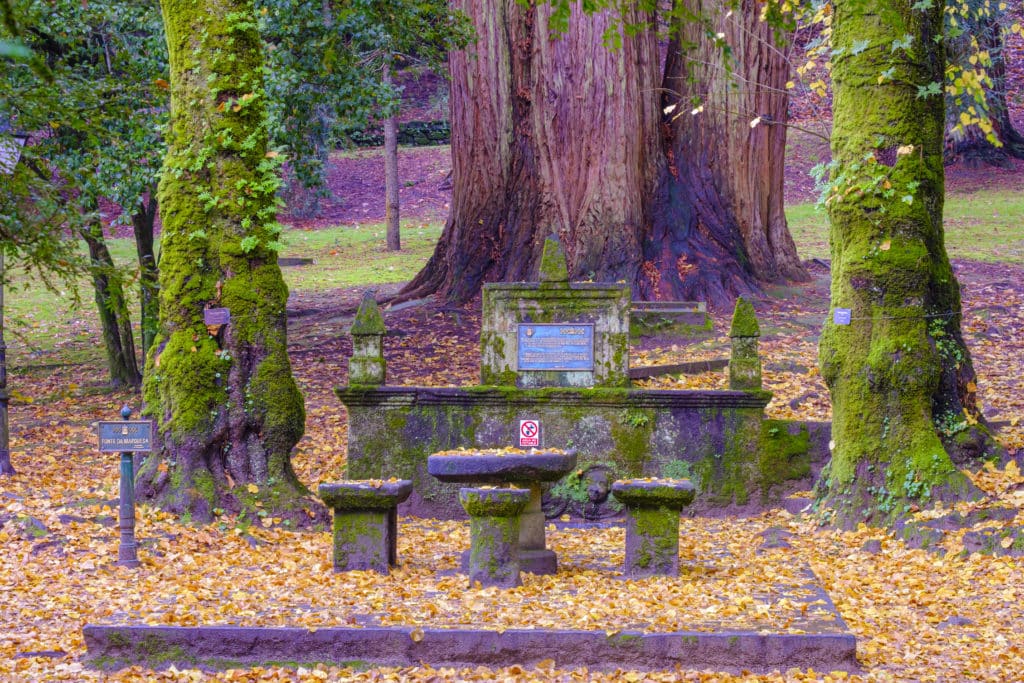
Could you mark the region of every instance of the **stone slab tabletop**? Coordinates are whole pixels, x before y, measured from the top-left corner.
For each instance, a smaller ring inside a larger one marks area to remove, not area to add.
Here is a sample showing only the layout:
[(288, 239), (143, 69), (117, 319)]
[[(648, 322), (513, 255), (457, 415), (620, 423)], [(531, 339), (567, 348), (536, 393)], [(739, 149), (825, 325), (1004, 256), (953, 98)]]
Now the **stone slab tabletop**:
[(334, 483), (320, 484), (317, 493), (327, 506), (337, 510), (388, 510), (405, 501), (412, 492), (413, 485), (411, 480), (354, 480)]
[(576, 466), (577, 458), (575, 451), (558, 452), (514, 453), (493, 454), (489, 452), (466, 451), (464, 455), (436, 454), (428, 456), (427, 472), (442, 482), (459, 483), (497, 484), (509, 482), (539, 482), (559, 480)]
[(611, 490), (612, 495), (620, 502), (628, 506), (682, 508), (691, 503), (695, 497), (696, 491), (694, 485), (687, 479), (663, 479), (654, 478), (648, 479), (619, 480), (613, 483)]

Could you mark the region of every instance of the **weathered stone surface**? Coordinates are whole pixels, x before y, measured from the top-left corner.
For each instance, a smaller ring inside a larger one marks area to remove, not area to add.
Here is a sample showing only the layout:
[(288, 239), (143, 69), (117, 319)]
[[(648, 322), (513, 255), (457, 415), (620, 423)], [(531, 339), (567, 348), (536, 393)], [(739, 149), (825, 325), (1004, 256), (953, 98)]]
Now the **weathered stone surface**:
[(731, 345), (731, 356), (729, 366), (729, 390), (759, 391), (762, 389), (762, 368), (758, 349), (759, 327), (752, 304), (741, 297), (737, 299), (730, 331)]
[(350, 331), (353, 345), (353, 352), (349, 362), (349, 381), (355, 385), (383, 385), (386, 380), (386, 364), (383, 354), (383, 340), (386, 330), (383, 318), (375, 299), (373, 290), (367, 290), (362, 298)]
[[(481, 326), (481, 384), (528, 388), (547, 387), (629, 387), (629, 324), (630, 288), (623, 284), (569, 283), (564, 255), (557, 241), (549, 239), (546, 243), (541, 265), (540, 283), (490, 283), (484, 285)], [(593, 325), (593, 370), (523, 370), (518, 367), (519, 324)]]
[(510, 629), (502, 632), (464, 629), (421, 629), (422, 638), (412, 639), (413, 627), (321, 628), (314, 630), (305, 628), (210, 626), (195, 627), (86, 625), (82, 630), (90, 659), (108, 669), (135, 663), (189, 664), (227, 660), (253, 664), (271, 661), (344, 663), (355, 661), (394, 666), (416, 666), (425, 663), (435, 667), (507, 666), (514, 663), (528, 668), (548, 659), (559, 669), (586, 667), (596, 670), (662, 670), (675, 669), (765, 673), (792, 668), (858, 672), (855, 640), (839, 619), (835, 626), (804, 633), (758, 633), (730, 628), (715, 632), (685, 631), (667, 633), (619, 632), (609, 636), (605, 631)]
[[(773, 460), (808, 460), (806, 446), (798, 453), (785, 449), (761, 450), (763, 409), (771, 394), (750, 392), (672, 391), (616, 389), (517, 389), (509, 387), (480, 387), (476, 388), (346, 387), (336, 391), (349, 412), (348, 473), (355, 478), (400, 477), (414, 481), (414, 491), (402, 513), (443, 518), (463, 518), (456, 485), (439, 482), (426, 471), (429, 454), (450, 449), (500, 447), (515, 443), (520, 419), (531, 418), (541, 420), (545, 446), (576, 449), (579, 467), (601, 464), (614, 470), (616, 478), (658, 476), (667, 463), (687, 462), (701, 492), (694, 504), (698, 509), (769, 502), (774, 492), (761, 487), (793, 478), (806, 479), (805, 486), (811, 486), (807, 464), (797, 467)], [(780, 428), (770, 443), (788, 440), (787, 430)], [(827, 458), (827, 429), (819, 451)]]
[(645, 337), (709, 337), (713, 330), (712, 321), (706, 310), (706, 304), (702, 302), (672, 301), (657, 301), (641, 302), (632, 302), (630, 313), (630, 336), (635, 339)]
[(412, 482), (408, 480), (377, 482), (353, 481), (320, 485), (318, 491), (320, 496), (333, 511), (333, 567), (335, 572), (355, 570), (372, 570), (384, 574), (389, 573), (389, 567), (397, 564), (397, 506), (408, 498), (412, 490)]
[(520, 454), (489, 455), (485, 454), (445, 455), (434, 454), (427, 457), (427, 473), (444, 482), (455, 483), (477, 483), (490, 484), (558, 481), (576, 465), (577, 457), (574, 451), (563, 453), (544, 452)]
[(486, 587), (491, 586), (507, 588), (521, 585), (519, 558), (520, 514), (527, 505), (530, 495), (529, 490), (510, 488), (461, 488), (459, 494), (460, 501), (470, 518), (471, 543), (468, 566), (469, 582), (471, 587), (477, 582)]
[(482, 454), (452, 455), (433, 454), (428, 457), (427, 471), (438, 480), (453, 483), (490, 483), (495, 484), (512, 483), (529, 491), (529, 500), (519, 518), (519, 556), (521, 569), (536, 574), (553, 574), (557, 572), (557, 558), (554, 552), (546, 548), (545, 518), (542, 506), (543, 493), (541, 483), (559, 480), (577, 465), (574, 450), (562, 453), (545, 452), (522, 454), (486, 455)]
[(694, 500), (695, 488), (691, 482), (687, 480), (656, 479), (644, 481), (617, 481), (612, 484), (611, 494), (626, 506), (626, 528), (624, 576), (632, 578), (660, 575), (676, 576), (679, 572), (679, 519), (681, 510)]

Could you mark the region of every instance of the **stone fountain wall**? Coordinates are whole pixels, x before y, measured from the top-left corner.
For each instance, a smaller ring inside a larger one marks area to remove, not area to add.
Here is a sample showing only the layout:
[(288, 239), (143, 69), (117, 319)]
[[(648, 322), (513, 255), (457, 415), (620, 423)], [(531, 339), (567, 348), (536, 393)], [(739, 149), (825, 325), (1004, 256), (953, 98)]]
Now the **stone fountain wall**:
[[(414, 481), (414, 491), (401, 513), (446, 518), (464, 517), (455, 485), (441, 484), (425, 472), (429, 454), (459, 448), (498, 448), (516, 445), (521, 419), (540, 422), (540, 447), (577, 450), (579, 469), (554, 488), (556, 494), (585, 504), (588, 482), (579, 473), (593, 467), (614, 478), (666, 476), (691, 478), (699, 490), (694, 510), (761, 506), (777, 501), (796, 482), (808, 487), (812, 473), (811, 444), (821, 440), (804, 425), (764, 420), (764, 409), (772, 395), (761, 390), (756, 321), (751, 307), (740, 300), (733, 323), (733, 355), (729, 391), (677, 391), (632, 389), (628, 381), (629, 288), (622, 284), (569, 283), (564, 257), (555, 242), (549, 239), (542, 262), (540, 282), (485, 285), (481, 333), (481, 386), (460, 388), (386, 387), (382, 354), (371, 359), (354, 357), (350, 366), (350, 385), (335, 390), (348, 411), (348, 479), (397, 477)], [(380, 349), (384, 327), (371, 297), (365, 298), (352, 330), (355, 349)], [(590, 341), (581, 354), (578, 340), (537, 344), (541, 332), (574, 334), (582, 328)], [(525, 363), (520, 347), (533, 349), (534, 358)]]

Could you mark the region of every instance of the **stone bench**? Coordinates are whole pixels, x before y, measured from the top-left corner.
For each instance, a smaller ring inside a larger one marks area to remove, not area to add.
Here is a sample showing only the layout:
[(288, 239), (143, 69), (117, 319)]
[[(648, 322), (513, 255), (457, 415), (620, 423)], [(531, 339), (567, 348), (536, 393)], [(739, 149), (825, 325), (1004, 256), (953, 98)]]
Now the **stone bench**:
[(481, 487), (477, 488), (466, 487), (459, 490), (460, 502), (471, 519), (470, 526), (471, 541), (468, 566), (470, 586), (478, 581), (482, 586), (513, 587), (521, 585), (519, 556), (520, 516), (530, 500), (530, 491), (526, 489)]
[(632, 578), (660, 575), (676, 576), (679, 572), (679, 520), (682, 509), (693, 501), (696, 489), (688, 479), (635, 479), (631, 480), (619, 480), (613, 483), (610, 493), (626, 507), (626, 539), (624, 576)]
[(397, 506), (408, 498), (412, 490), (412, 482), (408, 480), (354, 480), (337, 483), (321, 484), (318, 489), (319, 496), (333, 511), (333, 567), (335, 572), (354, 570), (371, 570), (388, 575), (390, 566), (397, 566)]

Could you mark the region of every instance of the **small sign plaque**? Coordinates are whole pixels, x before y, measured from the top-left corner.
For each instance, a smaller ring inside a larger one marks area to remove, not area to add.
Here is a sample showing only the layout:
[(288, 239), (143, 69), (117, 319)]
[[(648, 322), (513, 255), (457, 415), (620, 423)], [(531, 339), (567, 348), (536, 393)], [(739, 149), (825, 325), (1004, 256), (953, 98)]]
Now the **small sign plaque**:
[(99, 421), (97, 430), (100, 452), (151, 452), (152, 448), (153, 422), (148, 420), (139, 420), (137, 421)]
[(519, 448), (530, 447), (540, 447), (540, 425), (539, 420), (525, 419), (520, 421), (519, 434)]
[(557, 371), (594, 371), (594, 324), (518, 324), (518, 345), (517, 364), (518, 370)]
[(209, 325), (227, 325), (230, 321), (230, 310), (227, 308), (210, 308), (204, 310), (204, 324)]
[(833, 321), (835, 325), (851, 325), (851, 309), (847, 308), (835, 308), (833, 315)]

